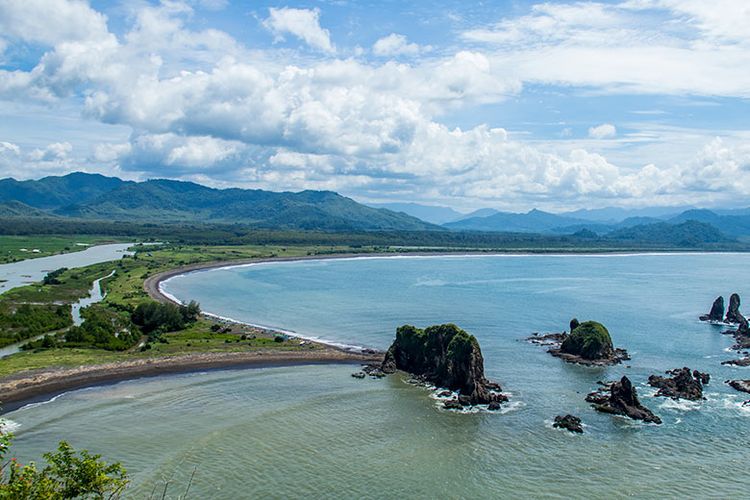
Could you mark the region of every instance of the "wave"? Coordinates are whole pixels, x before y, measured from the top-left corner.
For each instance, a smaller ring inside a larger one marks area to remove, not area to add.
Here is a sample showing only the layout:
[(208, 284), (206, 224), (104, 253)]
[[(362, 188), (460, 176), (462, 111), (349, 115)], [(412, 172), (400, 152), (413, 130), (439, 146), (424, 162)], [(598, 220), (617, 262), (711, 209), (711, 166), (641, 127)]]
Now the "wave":
[(42, 406), (53, 402), (57, 400), (67, 394), (69, 392), (65, 392), (58, 394), (48, 400), (41, 401), (27, 404), (18, 409), (17, 411), (21, 411), (30, 409)]
[(21, 426), (21, 424), (12, 420), (0, 418), (0, 430), (4, 433), (13, 433), (17, 431)]

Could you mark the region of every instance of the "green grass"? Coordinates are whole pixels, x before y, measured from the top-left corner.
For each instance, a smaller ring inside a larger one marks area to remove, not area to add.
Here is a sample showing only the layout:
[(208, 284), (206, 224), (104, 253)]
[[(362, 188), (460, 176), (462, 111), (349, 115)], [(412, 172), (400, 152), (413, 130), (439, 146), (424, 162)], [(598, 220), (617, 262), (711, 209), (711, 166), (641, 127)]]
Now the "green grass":
[(118, 242), (133, 241), (116, 237), (83, 235), (75, 236), (45, 235), (41, 236), (0, 236), (0, 264), (70, 252), (85, 250), (89, 245)]
[[(280, 256), (295, 257), (321, 253), (342, 253), (354, 250), (348, 247), (324, 246), (268, 246), (264, 245), (238, 246), (165, 245), (157, 247), (140, 247), (135, 257), (126, 257), (120, 260), (67, 270), (58, 277), (60, 284), (50, 285), (35, 284), (14, 289), (0, 296), (0, 308), (13, 308), (26, 303), (41, 304), (37, 307), (49, 307), (49, 304), (71, 303), (88, 294), (93, 281), (115, 271), (115, 275), (101, 282), (107, 294), (104, 300), (94, 307), (108, 309), (114, 314), (126, 315), (142, 302), (151, 300), (143, 289), (144, 280), (153, 274), (185, 265), (206, 262), (239, 260)], [(125, 352), (113, 352), (97, 349), (61, 348), (24, 352), (0, 359), (0, 376), (41, 368), (80, 366), (155, 357), (205, 352), (241, 352), (267, 350), (282, 351), (295, 351), (319, 349), (318, 345), (292, 340), (276, 343), (273, 333), (242, 325), (221, 325), (223, 329), (230, 328), (229, 332), (212, 332), (213, 320), (202, 318), (182, 331), (163, 334), (164, 342), (153, 342), (150, 349), (142, 351), (137, 347)], [(372, 251), (372, 248), (359, 248), (355, 251)]]

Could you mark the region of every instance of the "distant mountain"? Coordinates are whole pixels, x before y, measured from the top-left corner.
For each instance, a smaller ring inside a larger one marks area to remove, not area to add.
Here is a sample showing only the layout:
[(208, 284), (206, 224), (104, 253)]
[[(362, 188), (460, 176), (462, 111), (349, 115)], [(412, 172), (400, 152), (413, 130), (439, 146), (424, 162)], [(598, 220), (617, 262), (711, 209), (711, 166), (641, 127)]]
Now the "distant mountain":
[[(711, 210), (703, 209), (694, 209), (682, 213), (668, 220), (671, 223), (678, 223), (690, 220), (698, 221), (710, 224), (726, 234), (735, 237), (746, 237), (750, 236), (750, 215), (720, 215)], [(743, 211), (726, 211), (730, 213), (743, 213)]]
[(678, 224), (673, 224), (662, 222), (653, 224), (639, 225), (614, 231), (605, 236), (608, 239), (622, 241), (631, 241), (639, 243), (649, 243), (679, 247), (701, 247), (707, 244), (728, 243), (734, 241), (726, 236), (719, 230), (710, 224), (693, 220), (689, 220)]
[(5, 202), (0, 202), (0, 217), (35, 217), (47, 215), (47, 213), (43, 211), (14, 200), (12, 200)]
[(449, 207), (428, 205), (424, 205), (415, 203), (370, 203), (369, 206), (376, 208), (384, 208), (396, 212), (401, 212), (434, 224), (443, 224), (464, 218), (466, 215)]
[(46, 209), (52, 209), (75, 203), (84, 203), (121, 186), (130, 183), (117, 178), (103, 176), (99, 174), (90, 174), (77, 172), (59, 177), (55, 176), (34, 180), (19, 181), (9, 178), (0, 180), (0, 202), (14, 200), (35, 208)]
[(330, 191), (277, 192), (237, 189), (216, 189), (189, 182), (166, 180), (152, 180), (144, 182), (129, 182), (97, 175), (76, 173), (61, 177), (49, 177), (35, 181), (17, 181), (9, 179), (0, 180), (0, 203), (20, 202), (33, 208), (42, 209), (49, 215), (87, 219), (118, 220), (213, 222), (236, 223), (263, 228), (338, 231), (399, 231), (442, 230), (442, 228), (405, 214), (364, 206), (351, 199)]
[(676, 207), (651, 207), (632, 209), (617, 207), (609, 207), (597, 209), (581, 209), (573, 211), (561, 213), (559, 215), (598, 222), (609, 223), (616, 223), (629, 218), (642, 217), (663, 219), (674, 216), (684, 211), (696, 208), (691, 206), (681, 206)]
[(482, 217), (487, 217), (499, 213), (500, 211), (490, 208), (482, 208), (469, 213), (464, 215), (456, 220), (462, 220), (471, 218)]
[(549, 232), (555, 228), (583, 224), (585, 225), (587, 221), (558, 215), (535, 209), (525, 213), (500, 212), (484, 217), (473, 217), (450, 223), (444, 224), (446, 228), (460, 230), (511, 232), (540, 233)]

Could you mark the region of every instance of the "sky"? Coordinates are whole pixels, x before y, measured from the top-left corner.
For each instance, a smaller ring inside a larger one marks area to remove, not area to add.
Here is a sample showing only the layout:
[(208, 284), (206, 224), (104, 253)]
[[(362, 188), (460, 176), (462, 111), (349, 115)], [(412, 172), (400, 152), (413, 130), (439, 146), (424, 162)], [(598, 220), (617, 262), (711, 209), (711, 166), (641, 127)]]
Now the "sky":
[(291, 1), (165, 0), (159, 1), (0, 0), (0, 177), (27, 179), (85, 170), (129, 179), (168, 178), (188, 180), (212, 186), (297, 191), (307, 189), (333, 190), (362, 202), (411, 202), (450, 206), (464, 211), (484, 207), (509, 210), (663, 206), (745, 207), (750, 188), (750, 2), (743, 0), (634, 0), (587, 2), (482, 1)]

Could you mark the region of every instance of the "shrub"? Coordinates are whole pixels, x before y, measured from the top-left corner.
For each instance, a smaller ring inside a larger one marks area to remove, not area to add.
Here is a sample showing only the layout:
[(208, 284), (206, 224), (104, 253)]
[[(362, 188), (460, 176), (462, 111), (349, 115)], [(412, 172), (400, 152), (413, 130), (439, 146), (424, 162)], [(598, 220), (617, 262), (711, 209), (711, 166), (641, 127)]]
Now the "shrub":
[(609, 333), (605, 327), (600, 323), (593, 321), (586, 321), (577, 326), (563, 342), (561, 346), (561, 352), (580, 356), (586, 359), (599, 359), (607, 357), (611, 355), (613, 351), (613, 344)]

